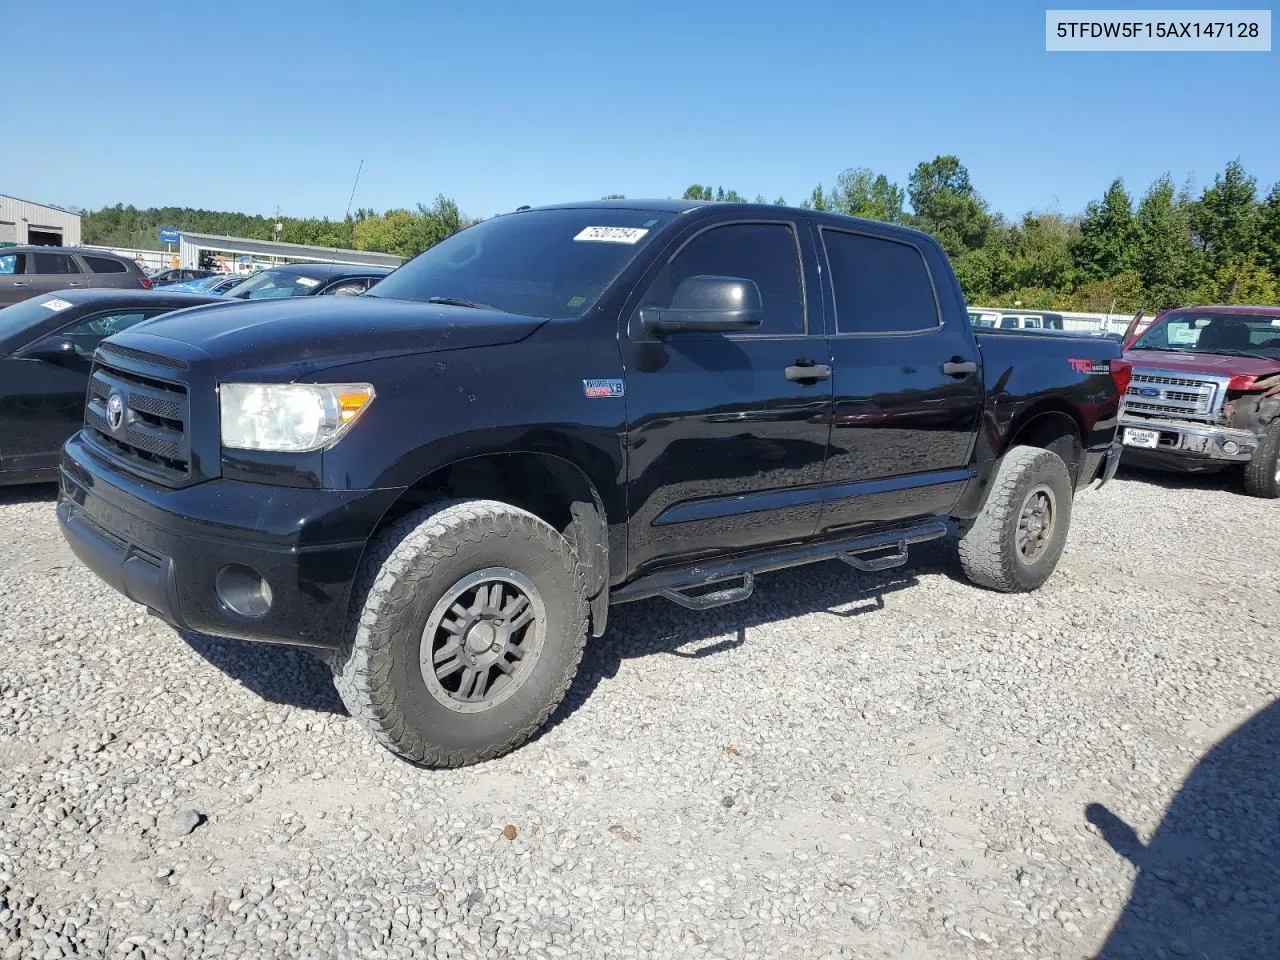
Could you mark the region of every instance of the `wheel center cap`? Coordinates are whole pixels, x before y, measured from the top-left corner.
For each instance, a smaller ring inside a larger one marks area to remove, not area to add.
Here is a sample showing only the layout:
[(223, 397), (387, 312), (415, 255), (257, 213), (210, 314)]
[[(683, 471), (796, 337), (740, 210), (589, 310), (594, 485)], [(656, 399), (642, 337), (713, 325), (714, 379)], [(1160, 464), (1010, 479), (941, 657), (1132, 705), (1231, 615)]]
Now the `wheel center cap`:
[(480, 654), (490, 649), (497, 639), (497, 631), (494, 625), (487, 621), (482, 621), (473, 625), (467, 633), (466, 645), (472, 654)]

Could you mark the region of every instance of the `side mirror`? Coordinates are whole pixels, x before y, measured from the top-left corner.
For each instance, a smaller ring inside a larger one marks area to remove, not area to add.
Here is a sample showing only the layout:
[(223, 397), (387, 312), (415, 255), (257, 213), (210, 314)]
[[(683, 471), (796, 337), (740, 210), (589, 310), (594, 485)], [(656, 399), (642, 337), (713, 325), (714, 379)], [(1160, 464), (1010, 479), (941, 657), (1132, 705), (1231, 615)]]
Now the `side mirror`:
[(30, 359), (53, 362), (59, 362), (75, 356), (77, 352), (74, 344), (64, 336), (54, 334), (41, 339), (31, 344), (17, 353), (18, 357), (22, 359)]
[(662, 308), (644, 307), (640, 309), (640, 320), (645, 329), (655, 334), (682, 332), (722, 332), (760, 328), (763, 313), (762, 300), (758, 287), (753, 280), (721, 276), (700, 275), (687, 278), (677, 287), (670, 306)]

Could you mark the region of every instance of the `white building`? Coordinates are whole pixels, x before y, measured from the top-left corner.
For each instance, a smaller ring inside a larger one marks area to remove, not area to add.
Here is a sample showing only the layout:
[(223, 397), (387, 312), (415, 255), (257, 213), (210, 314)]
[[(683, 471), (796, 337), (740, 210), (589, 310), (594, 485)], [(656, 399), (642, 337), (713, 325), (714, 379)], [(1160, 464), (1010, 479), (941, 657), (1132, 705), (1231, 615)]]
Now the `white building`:
[(79, 246), (81, 242), (81, 215), (58, 207), (33, 203), (0, 194), (0, 247), (12, 245), (28, 245)]

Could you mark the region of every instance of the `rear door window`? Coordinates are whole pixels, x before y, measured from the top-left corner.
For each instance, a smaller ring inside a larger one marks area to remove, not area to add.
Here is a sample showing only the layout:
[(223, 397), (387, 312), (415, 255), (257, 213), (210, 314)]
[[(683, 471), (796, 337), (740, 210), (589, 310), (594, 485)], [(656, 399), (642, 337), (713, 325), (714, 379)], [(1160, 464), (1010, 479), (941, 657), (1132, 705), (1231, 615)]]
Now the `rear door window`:
[(71, 256), (65, 254), (36, 252), (31, 254), (32, 268), (27, 272), (43, 275), (54, 275), (77, 274), (81, 272)]
[(19, 275), (25, 272), (26, 254), (4, 254), (0, 256), (0, 276), (9, 275)]
[(929, 271), (920, 250), (909, 243), (823, 227), (821, 231), (835, 300), (837, 332), (843, 334), (905, 333), (936, 329), (939, 325), (939, 312)]
[(82, 255), (84, 261), (95, 274), (116, 273), (124, 273), (128, 272), (127, 268), (124, 263), (114, 259), (94, 256)]

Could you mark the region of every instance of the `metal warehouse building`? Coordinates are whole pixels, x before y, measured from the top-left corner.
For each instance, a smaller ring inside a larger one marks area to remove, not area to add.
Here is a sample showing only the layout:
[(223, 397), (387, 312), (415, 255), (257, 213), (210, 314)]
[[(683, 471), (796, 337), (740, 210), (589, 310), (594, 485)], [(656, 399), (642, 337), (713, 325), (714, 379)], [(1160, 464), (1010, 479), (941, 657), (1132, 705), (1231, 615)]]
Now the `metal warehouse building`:
[(57, 207), (33, 203), (0, 194), (0, 246), (27, 245), (79, 246), (81, 242), (81, 215)]

